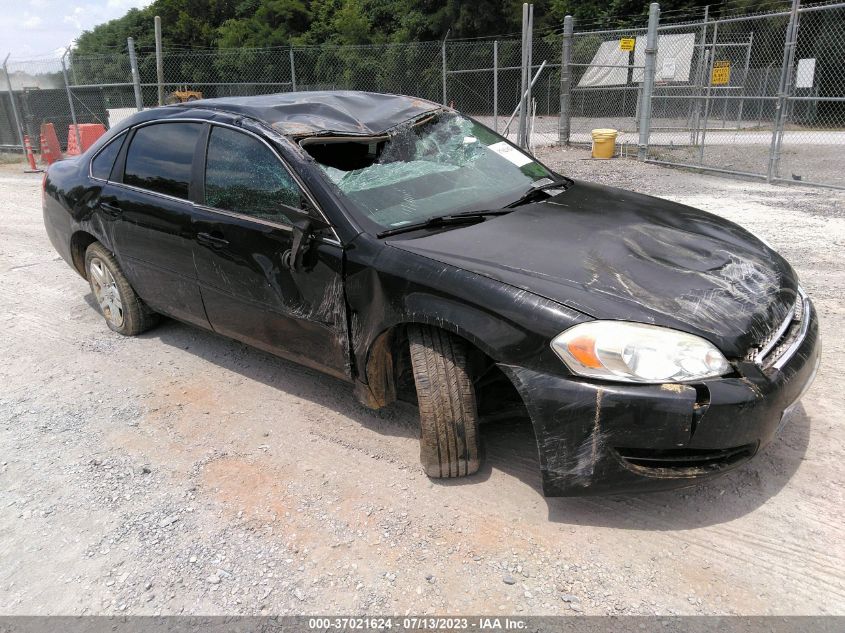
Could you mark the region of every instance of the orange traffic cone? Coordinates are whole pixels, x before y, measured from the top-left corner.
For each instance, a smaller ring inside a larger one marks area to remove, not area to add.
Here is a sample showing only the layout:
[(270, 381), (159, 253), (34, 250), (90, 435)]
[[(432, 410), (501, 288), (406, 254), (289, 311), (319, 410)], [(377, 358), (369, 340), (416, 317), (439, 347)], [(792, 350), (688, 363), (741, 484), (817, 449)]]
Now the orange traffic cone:
[(24, 135), (24, 146), (27, 157), (29, 163), (30, 169), (24, 170), (26, 174), (27, 173), (35, 173), (43, 171), (37, 168), (33, 151), (31, 143), (28, 135)]
[(42, 163), (50, 164), (62, 158), (60, 146), (53, 123), (43, 123), (41, 127), (41, 155)]
[(77, 139), (77, 133), (78, 127), (71, 124), (68, 131), (68, 139), (66, 153), (69, 156), (77, 155), (81, 153)]

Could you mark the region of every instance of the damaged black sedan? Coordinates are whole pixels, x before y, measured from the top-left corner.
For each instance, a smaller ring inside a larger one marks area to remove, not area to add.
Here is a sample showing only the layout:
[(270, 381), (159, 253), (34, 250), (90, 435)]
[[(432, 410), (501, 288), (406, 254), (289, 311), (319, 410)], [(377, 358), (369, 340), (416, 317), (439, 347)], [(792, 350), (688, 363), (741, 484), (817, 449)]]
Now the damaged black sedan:
[(820, 357), (817, 315), (791, 267), (781, 256), (741, 227), (700, 210), (621, 190), (573, 180), (554, 172), (482, 124), (438, 104), (408, 97), (354, 92), (310, 92), (198, 101), (141, 112), (114, 128), (79, 158), (54, 163), (44, 181), (44, 220), (52, 245), (88, 283), (110, 329), (133, 336), (155, 325), (160, 314), (203, 327), (349, 381), (361, 402), (376, 409), (403, 398), (419, 405), (422, 465), (431, 478), (474, 474), (480, 461), (478, 420), (515, 402), (527, 410), (535, 431), (545, 494), (572, 495), (686, 485), (745, 463), (771, 441), (812, 380)]

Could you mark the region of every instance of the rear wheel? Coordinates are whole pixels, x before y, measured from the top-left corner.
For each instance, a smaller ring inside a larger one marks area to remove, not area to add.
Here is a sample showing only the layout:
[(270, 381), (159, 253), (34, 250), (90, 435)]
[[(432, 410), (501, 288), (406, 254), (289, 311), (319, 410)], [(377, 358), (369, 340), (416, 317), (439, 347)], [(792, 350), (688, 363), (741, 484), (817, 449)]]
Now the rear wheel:
[(468, 371), (468, 352), (466, 343), (444, 331), (426, 326), (413, 325), (408, 330), (410, 353), (421, 421), (420, 458), (427, 475), (434, 478), (443, 478), (464, 476), (476, 472), (479, 467), (479, 445), (477, 409), (473, 384)]
[(109, 328), (118, 333), (128, 336), (133, 336), (141, 333), (154, 326), (158, 320), (158, 316), (147, 307), (136, 294), (120, 269), (113, 255), (99, 243), (95, 242), (87, 248), (85, 260), (85, 268), (91, 289)]

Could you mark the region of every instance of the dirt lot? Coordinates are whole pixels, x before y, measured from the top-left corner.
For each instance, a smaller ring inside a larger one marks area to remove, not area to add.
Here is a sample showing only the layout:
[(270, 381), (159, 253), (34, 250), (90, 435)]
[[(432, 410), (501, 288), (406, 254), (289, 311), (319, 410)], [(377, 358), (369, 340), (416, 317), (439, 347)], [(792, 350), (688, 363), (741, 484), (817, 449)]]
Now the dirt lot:
[(481, 613), (560, 614), (845, 614), (845, 545), (842, 537), (845, 475), (842, 374), (845, 369), (845, 195), (815, 189), (775, 187), (620, 161), (592, 162), (579, 150), (543, 155), (564, 173), (631, 188), (708, 209), (743, 224), (772, 243), (792, 261), (820, 311), (825, 349), (822, 368), (800, 414), (759, 458), (722, 479), (690, 489), (664, 493), (581, 499), (545, 499), (539, 491), (535, 452), (525, 421), (499, 422), (483, 429), (488, 465), (477, 475), (462, 481), (430, 482), (418, 466), (415, 409), (401, 405), (377, 415), (357, 406), (347, 385), (209, 333), (171, 321), (140, 337), (128, 340), (109, 331), (95, 310), (87, 284), (58, 258), (42, 230), (39, 175), (24, 175), (19, 165), (0, 165), (0, 359), (0, 614)]

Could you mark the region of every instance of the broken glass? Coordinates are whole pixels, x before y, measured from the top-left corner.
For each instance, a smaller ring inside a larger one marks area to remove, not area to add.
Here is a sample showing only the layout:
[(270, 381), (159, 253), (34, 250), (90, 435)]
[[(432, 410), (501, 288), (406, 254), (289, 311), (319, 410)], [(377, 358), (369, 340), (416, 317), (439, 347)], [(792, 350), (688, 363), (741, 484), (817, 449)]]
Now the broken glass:
[(407, 124), (382, 137), (364, 138), (306, 139), (302, 146), (313, 156), (324, 172), (354, 208), (381, 227), (392, 228), (444, 214), (501, 207), (521, 197), (537, 180), (550, 177), (550, 173), (532, 158), (480, 124), (454, 113), (444, 113), (421, 122)]

